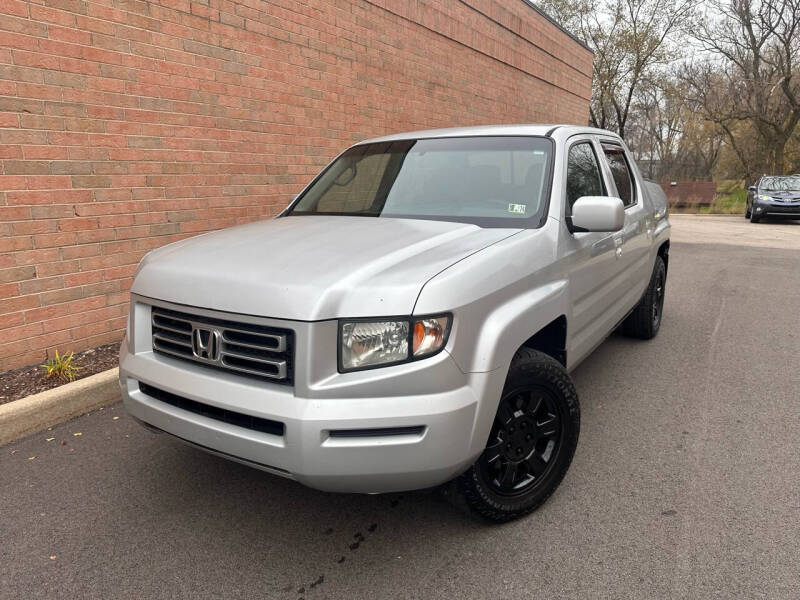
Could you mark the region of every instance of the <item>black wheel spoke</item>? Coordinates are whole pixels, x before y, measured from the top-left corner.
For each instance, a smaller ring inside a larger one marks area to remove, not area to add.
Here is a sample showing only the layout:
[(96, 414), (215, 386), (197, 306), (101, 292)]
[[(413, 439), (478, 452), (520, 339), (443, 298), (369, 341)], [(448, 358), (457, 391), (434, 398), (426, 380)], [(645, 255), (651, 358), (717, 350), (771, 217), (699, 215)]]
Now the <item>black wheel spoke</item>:
[(503, 428), (512, 420), (514, 416), (514, 412), (509, 405), (507, 401), (501, 401), (496, 418), (500, 426)]
[(537, 478), (541, 476), (547, 468), (548, 464), (539, 454), (534, 453), (528, 458), (527, 463), (530, 474)]
[(543, 420), (537, 423), (538, 432), (541, 437), (550, 438), (556, 436), (558, 433), (560, 424), (558, 417), (554, 414), (547, 414)]
[(536, 415), (542, 407), (544, 403), (542, 396), (537, 394), (538, 395), (531, 395), (527, 413), (532, 416), (536, 416)]
[(501, 454), (497, 451), (493, 451), (487, 450), (485, 457), (486, 462), (489, 464), (494, 464), (501, 458)]
[(487, 445), (485, 452), (485, 457), (488, 463), (495, 463), (501, 456), (503, 441), (501, 434), (503, 432), (499, 432)]
[(515, 480), (517, 469), (517, 465), (513, 463), (507, 463), (503, 465), (500, 480), (500, 486), (504, 488), (512, 488)]
[(493, 449), (498, 447), (504, 443), (505, 435), (504, 430), (500, 429), (492, 436), (487, 444), (487, 449)]

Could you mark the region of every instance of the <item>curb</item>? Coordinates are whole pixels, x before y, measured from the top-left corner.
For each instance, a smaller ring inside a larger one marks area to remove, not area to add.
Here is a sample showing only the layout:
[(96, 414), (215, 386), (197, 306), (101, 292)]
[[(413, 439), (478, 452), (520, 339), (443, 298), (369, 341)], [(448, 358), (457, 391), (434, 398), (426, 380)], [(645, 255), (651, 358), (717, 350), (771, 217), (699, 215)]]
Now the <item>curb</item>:
[(680, 213), (670, 212), (667, 218), (678, 217), (700, 217), (704, 218), (723, 217), (737, 217), (742, 218), (743, 213)]
[(120, 392), (118, 380), (118, 367), (103, 372), (4, 404), (0, 405), (0, 446), (45, 429), (100, 407), (108, 405), (120, 400)]

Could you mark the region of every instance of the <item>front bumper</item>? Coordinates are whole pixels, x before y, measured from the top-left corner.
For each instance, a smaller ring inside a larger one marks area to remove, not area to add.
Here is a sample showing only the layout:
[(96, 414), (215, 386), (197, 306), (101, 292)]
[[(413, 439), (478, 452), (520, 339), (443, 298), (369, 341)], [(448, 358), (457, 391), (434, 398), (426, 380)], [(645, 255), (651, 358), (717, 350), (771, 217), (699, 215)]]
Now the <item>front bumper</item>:
[(793, 219), (800, 219), (800, 202), (766, 202), (759, 200), (754, 203), (754, 209), (756, 214), (761, 216), (782, 217)]
[[(130, 353), (123, 342), (120, 360), (120, 382), (123, 401), (128, 412), (140, 421), (210, 451), (318, 489), (342, 492), (378, 493), (427, 488), (444, 482), (464, 471), (482, 451), (489, 431), (480, 432), (481, 396), (497, 383), (498, 372), (464, 375), (446, 351), (428, 360), (379, 370), (395, 369), (401, 387), (406, 374), (428, 383), (430, 393), (409, 384), (407, 395), (364, 397), (360, 386), (350, 390), (344, 385), (336, 398), (326, 394), (310, 394), (318, 397), (300, 397), (295, 388), (262, 382), (214, 371), (147, 351)], [(250, 429), (172, 405), (140, 391), (139, 382), (207, 406), (283, 423), (283, 435)], [(379, 435), (351, 430), (422, 427), (413, 433)], [(335, 435), (339, 430), (350, 430), (346, 438)]]

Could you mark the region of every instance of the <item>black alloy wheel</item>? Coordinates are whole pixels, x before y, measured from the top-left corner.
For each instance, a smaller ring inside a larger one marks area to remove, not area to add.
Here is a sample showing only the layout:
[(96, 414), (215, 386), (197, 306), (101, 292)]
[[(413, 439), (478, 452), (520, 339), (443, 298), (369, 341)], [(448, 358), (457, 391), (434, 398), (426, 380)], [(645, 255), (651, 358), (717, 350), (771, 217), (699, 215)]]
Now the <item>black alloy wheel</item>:
[(478, 462), (483, 478), (496, 493), (506, 496), (522, 496), (544, 479), (553, 465), (563, 436), (561, 409), (554, 395), (545, 388), (535, 386), (530, 388), (516, 389), (502, 397), (487, 447)]
[(657, 331), (660, 325), (663, 309), (664, 300), (665, 276), (666, 275), (664, 270), (658, 270), (656, 273), (652, 297), (652, 314), (653, 328)]

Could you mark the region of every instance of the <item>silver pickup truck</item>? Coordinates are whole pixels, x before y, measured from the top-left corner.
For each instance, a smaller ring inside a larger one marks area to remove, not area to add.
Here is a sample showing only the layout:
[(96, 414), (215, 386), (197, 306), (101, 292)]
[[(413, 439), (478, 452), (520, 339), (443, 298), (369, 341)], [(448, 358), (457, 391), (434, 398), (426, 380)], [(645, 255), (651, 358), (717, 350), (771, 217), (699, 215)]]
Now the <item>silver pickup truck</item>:
[(126, 410), (149, 428), (168, 433), (205, 450), (320, 489), (344, 492), (381, 493), (445, 485), (448, 495), (487, 519), (504, 522), (536, 509), (555, 491), (570, 465), (579, 437), (579, 399), (568, 373), (619, 326), (635, 338), (653, 338), (661, 325), (669, 246), (666, 200), (659, 187), (644, 181), (623, 142), (611, 132), (575, 126), (514, 125), (434, 130), (388, 136), (359, 143), (344, 151), (313, 180), (277, 218), (193, 237), (155, 250), (142, 259), (133, 284), (129, 323), (120, 358), (120, 384)]

